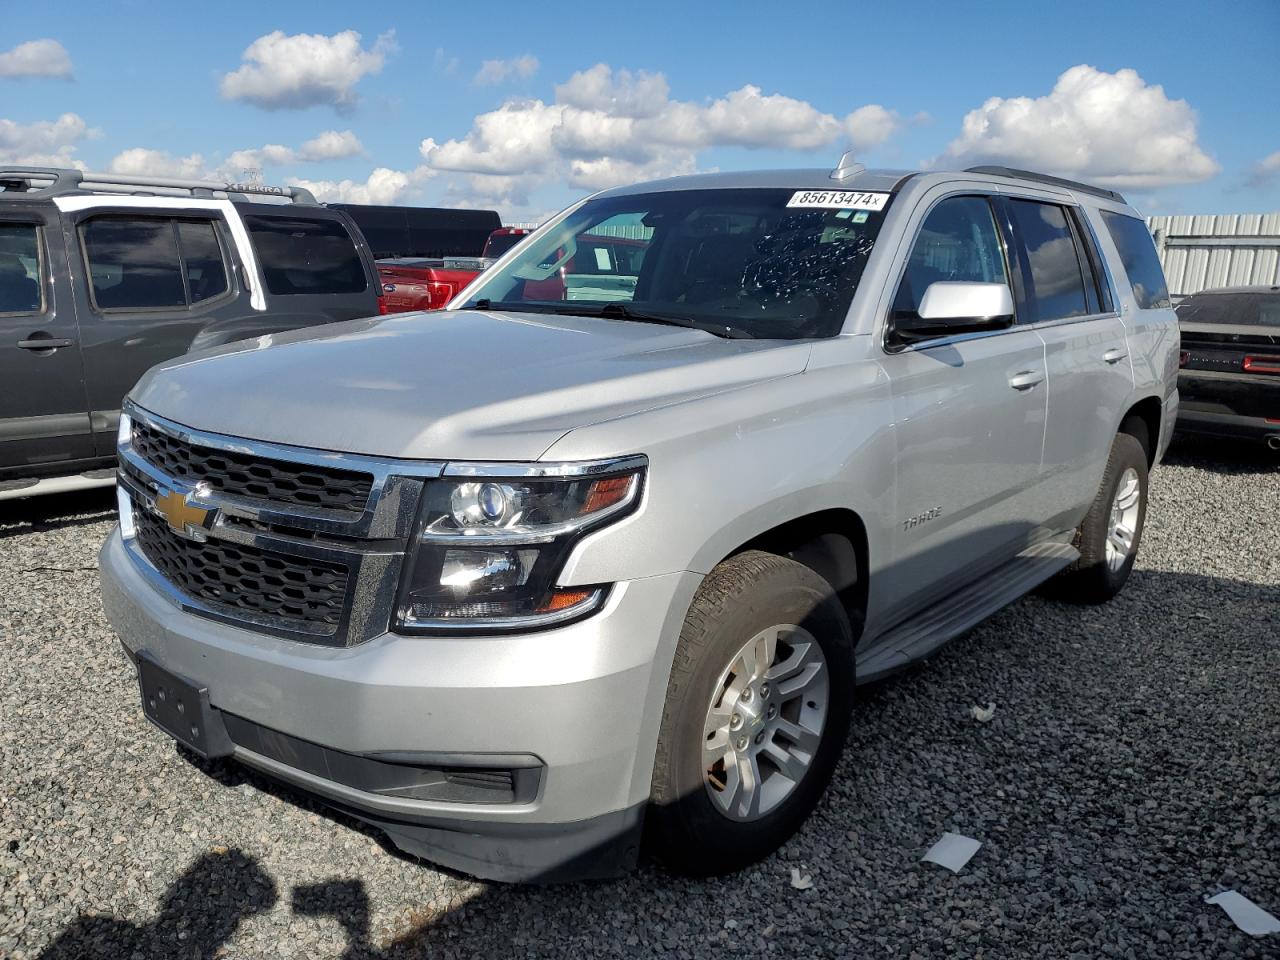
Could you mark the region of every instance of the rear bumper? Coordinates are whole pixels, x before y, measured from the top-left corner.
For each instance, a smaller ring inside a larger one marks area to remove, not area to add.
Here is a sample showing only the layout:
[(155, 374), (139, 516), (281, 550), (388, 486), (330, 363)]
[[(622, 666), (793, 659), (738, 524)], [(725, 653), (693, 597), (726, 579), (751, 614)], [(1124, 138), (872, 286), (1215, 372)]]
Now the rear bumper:
[(1192, 402), (1183, 402), (1176, 423), (1176, 432), (1181, 433), (1247, 440), (1261, 442), (1272, 436), (1280, 437), (1280, 420), (1272, 422), (1262, 417), (1252, 417), (1223, 412)]
[[(395, 844), (414, 854), (488, 879), (548, 880), (616, 873), (634, 859), (642, 811), (648, 799), (657, 732), (675, 640), (699, 576), (684, 573), (617, 584), (602, 612), (576, 624), (532, 634), (469, 638), (381, 636), (352, 648), (321, 647), (251, 632), (183, 612), (149, 584), (115, 532), (101, 550), (103, 608), (132, 658), (143, 652), (165, 669), (208, 689), (209, 702), (236, 735), (234, 759), (309, 792), (385, 831)], [(539, 769), (534, 791), (516, 789), (506, 803), (417, 798), (384, 788), (376, 774), (353, 776), (351, 763), (435, 761), (443, 767), (509, 765), (516, 756)]]

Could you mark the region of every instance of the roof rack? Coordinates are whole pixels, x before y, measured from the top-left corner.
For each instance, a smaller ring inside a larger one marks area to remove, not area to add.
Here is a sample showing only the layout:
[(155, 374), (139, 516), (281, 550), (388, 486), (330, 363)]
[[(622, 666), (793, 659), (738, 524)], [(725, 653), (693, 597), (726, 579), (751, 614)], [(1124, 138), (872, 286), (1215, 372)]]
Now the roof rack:
[(1038, 182), (1083, 192), (1124, 204), (1128, 202), (1119, 192), (1081, 182), (1026, 170), (995, 165), (983, 165), (967, 168), (964, 172), (982, 174)]
[(0, 198), (10, 195), (27, 199), (53, 197), (77, 192), (114, 193), (137, 195), (182, 196), (246, 200), (251, 197), (266, 196), (287, 199), (294, 203), (318, 205), (312, 192), (300, 186), (277, 186), (255, 183), (241, 183), (86, 172), (78, 169), (31, 166), (12, 166), (0, 164)]

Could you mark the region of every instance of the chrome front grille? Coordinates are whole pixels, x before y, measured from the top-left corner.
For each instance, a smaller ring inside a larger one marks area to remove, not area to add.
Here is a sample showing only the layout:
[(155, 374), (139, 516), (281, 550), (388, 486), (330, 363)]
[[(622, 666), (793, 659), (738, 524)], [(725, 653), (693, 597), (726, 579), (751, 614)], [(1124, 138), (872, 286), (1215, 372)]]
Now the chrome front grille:
[(443, 464), (338, 454), (226, 437), (197, 431), (126, 404), (126, 421), (118, 443), (122, 528), (126, 545), (139, 568), (157, 589), (180, 608), (200, 616), (299, 641), (339, 646), (355, 645), (388, 630), (402, 565), (425, 479), (440, 475)]
[(367, 473), (265, 459), (246, 453), (208, 447), (184, 441), (144, 422), (136, 421), (132, 431), (132, 446), (141, 457), (173, 478), (194, 484), (203, 481), (219, 493), (281, 504), (359, 514), (368, 502), (374, 477)]

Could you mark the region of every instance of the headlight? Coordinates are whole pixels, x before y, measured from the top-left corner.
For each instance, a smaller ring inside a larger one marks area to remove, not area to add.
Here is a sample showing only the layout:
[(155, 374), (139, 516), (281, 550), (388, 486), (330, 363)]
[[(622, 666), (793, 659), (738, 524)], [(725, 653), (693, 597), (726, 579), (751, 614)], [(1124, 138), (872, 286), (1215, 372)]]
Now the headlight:
[(573, 546), (585, 533), (622, 518), (639, 504), (646, 462), (643, 456), (589, 463), (512, 465), (449, 464), (444, 477), (428, 480), (401, 587), (396, 626), (402, 633), (468, 630), (521, 630), (561, 623), (591, 613), (604, 602), (605, 585), (558, 588), (555, 582)]

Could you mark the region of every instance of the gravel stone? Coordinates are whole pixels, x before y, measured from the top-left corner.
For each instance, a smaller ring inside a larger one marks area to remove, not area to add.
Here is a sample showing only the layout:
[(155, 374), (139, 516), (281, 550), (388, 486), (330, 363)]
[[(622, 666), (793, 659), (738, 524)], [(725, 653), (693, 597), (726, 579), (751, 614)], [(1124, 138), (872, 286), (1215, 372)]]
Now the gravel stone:
[[(113, 523), (108, 492), (0, 504), (0, 957), (39, 957), (702, 957), (719, 948), (744, 957), (1280, 958), (1280, 938), (1248, 938), (1203, 897), (1231, 887), (1280, 915), (1280, 472), (1274, 455), (1200, 443), (1179, 445), (1153, 476), (1146, 533), (1134, 576), (1121, 596), (1103, 607), (1078, 607), (1029, 596), (917, 667), (863, 691), (841, 765), (817, 814), (778, 855), (735, 876), (697, 882), (669, 876), (653, 863), (618, 881), (536, 888), (483, 884), (396, 854), (376, 833), (231, 763), (194, 763), (143, 719), (133, 675), (100, 611), (95, 553)], [(981, 839), (983, 848), (958, 877), (917, 859), (946, 830)], [(973, 723), (969, 706), (999, 703), (990, 723)], [(812, 889), (792, 890), (791, 867), (813, 876)]]

